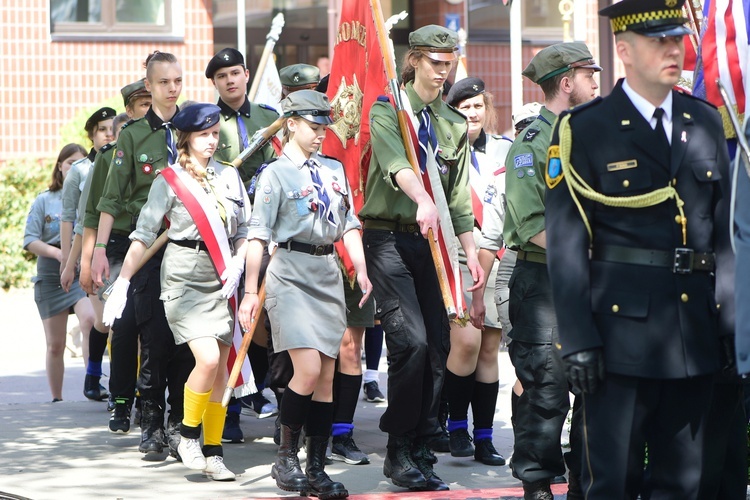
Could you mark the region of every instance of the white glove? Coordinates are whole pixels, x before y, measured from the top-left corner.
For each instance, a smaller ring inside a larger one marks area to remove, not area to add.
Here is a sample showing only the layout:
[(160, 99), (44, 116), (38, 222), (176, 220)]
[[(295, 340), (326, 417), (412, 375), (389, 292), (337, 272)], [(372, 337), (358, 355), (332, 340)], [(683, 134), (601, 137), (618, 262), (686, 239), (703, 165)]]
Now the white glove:
[(221, 276), (221, 280), (226, 280), (222, 289), (222, 297), (227, 299), (234, 295), (237, 289), (240, 279), (245, 267), (245, 259), (235, 254), (227, 265)]
[(102, 316), (103, 323), (107, 326), (111, 326), (115, 320), (121, 318), (125, 306), (127, 301), (127, 294), (130, 284), (129, 280), (119, 277), (118, 277), (113, 284), (109, 295), (105, 303), (105, 304)]

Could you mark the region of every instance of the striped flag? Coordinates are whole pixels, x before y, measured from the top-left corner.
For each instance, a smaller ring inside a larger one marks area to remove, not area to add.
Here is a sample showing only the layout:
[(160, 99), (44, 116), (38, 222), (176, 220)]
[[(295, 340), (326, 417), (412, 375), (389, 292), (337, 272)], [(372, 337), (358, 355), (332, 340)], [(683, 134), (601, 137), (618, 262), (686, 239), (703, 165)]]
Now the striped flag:
[(735, 108), (742, 122), (748, 110), (748, 96), (750, 92), (749, 62), (750, 52), (750, 0), (705, 0), (703, 12), (703, 23), (693, 88), (693, 94), (704, 99), (718, 107), (722, 115), (726, 137), (736, 137), (715, 81), (719, 78), (727, 90), (730, 100), (735, 103)]

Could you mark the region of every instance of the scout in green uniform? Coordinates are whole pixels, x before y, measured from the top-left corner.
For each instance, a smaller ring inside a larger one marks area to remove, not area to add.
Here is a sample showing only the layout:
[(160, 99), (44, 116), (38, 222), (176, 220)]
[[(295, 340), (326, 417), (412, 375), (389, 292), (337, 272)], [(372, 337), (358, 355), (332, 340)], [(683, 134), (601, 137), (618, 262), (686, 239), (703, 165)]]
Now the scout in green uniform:
[(279, 76), (282, 87), (282, 97), (284, 98), (295, 91), (307, 89), (314, 89), (320, 81), (320, 70), (315, 66), (301, 63), (283, 67), (279, 72)]
[[(219, 95), (218, 103), (222, 117), (219, 146), (214, 156), (218, 161), (231, 162), (247, 147), (251, 138), (256, 131), (269, 125), (278, 118), (278, 112), (269, 106), (250, 102), (246, 94), (247, 84), (249, 80), (249, 71), (245, 66), (244, 58), (238, 50), (231, 48), (226, 48), (215, 54), (206, 67), (205, 76), (211, 80)], [(257, 152), (245, 160), (239, 168), (243, 181), (247, 186), (260, 165), (270, 160), (276, 156), (270, 141)]]
[[(144, 117), (132, 123), (121, 132), (106, 181), (103, 194), (97, 206), (101, 211), (92, 266), (93, 280), (99, 287), (110, 272), (105, 252), (116, 217), (126, 210), (135, 224), (157, 172), (177, 160), (176, 136), (170, 121), (178, 110), (176, 103), (182, 89), (182, 70), (175, 56), (169, 53), (155, 52), (146, 61), (146, 89), (152, 93), (152, 105)], [(163, 254), (163, 250), (149, 260), (132, 279), (133, 300), (129, 300), (133, 307), (141, 340), (141, 368), (138, 385), (142, 400), (141, 438), (140, 451), (144, 453), (162, 453), (164, 440), (164, 393), (169, 384), (169, 400), (171, 408), (168, 427), (170, 454), (176, 457), (179, 440), (179, 424), (182, 419), (183, 397), (183, 386), (194, 364), (192, 355), (186, 345), (176, 347), (165, 316), (163, 303), (160, 299), (159, 270)]]
[[(515, 443), (512, 463), (513, 475), (522, 480), (525, 493), (535, 498), (551, 500), (550, 479), (566, 472), (560, 445), (560, 436), (569, 408), (569, 390), (561, 357), (554, 344), (558, 342), (557, 325), (546, 266), (545, 191), (544, 172), (553, 123), (559, 113), (594, 98), (598, 87), (592, 75), (600, 69), (583, 42), (554, 44), (539, 52), (522, 73), (541, 87), (546, 99), (538, 117), (516, 139), (508, 154), (506, 164), (506, 212), (503, 233), (505, 244), (517, 252), (517, 262), (510, 280), (509, 317), (511, 323), (509, 355), (523, 389), (514, 412), (515, 423), (514, 430)], [(565, 458), (571, 470), (568, 498), (582, 498), (579, 481), (581, 468), (578, 401), (577, 397), (571, 433), (571, 453)], [(551, 360), (540, 368), (536, 359)]]
[[(136, 388), (138, 353), (138, 332), (135, 320), (134, 308), (130, 307), (118, 322), (118, 329), (112, 329), (110, 360), (110, 376), (109, 381), (111, 400), (115, 404), (108, 425), (110, 431), (128, 433), (130, 429), (130, 415)], [(82, 286), (93, 291), (93, 283), (91, 273), (91, 261), (95, 245), (100, 214), (97, 205), (102, 195), (108, 172), (116, 150), (116, 142), (112, 142), (101, 149), (95, 160), (90, 179), (89, 194), (87, 198), (83, 224), (83, 247), (81, 271)], [(106, 250), (111, 280), (116, 279), (129, 243), (127, 236), (130, 232), (131, 216), (123, 210), (115, 219)], [(145, 89), (144, 78), (125, 86), (121, 90), (127, 117), (133, 120), (141, 119), (151, 106), (151, 93)], [(115, 141), (122, 129), (115, 126)], [(102, 287), (99, 291), (100, 295), (106, 289)], [(129, 123), (123, 123), (122, 128), (126, 127)]]
[[(380, 98), (372, 106), (370, 114), (373, 153), (368, 176), (364, 205), (359, 214), (364, 223), (364, 238), (368, 269), (373, 283), (377, 307), (376, 314), (383, 326), (390, 362), (388, 373), (388, 407), (380, 420), (380, 429), (389, 435), (383, 473), (398, 486), (420, 490), (447, 490), (448, 486), (433, 472), (434, 457), (427, 447), (429, 439), (440, 433), (437, 416), (449, 342), (449, 324), (443, 303), (427, 237), (430, 228), (437, 234), (438, 224), (437, 208), (408, 161), (400, 133), (395, 109), (387, 98)], [(421, 121), (420, 134), (436, 138), (439, 175), (450, 210), (450, 220), (467, 256), (467, 265), (476, 284), (466, 283), (469, 292), (483, 283), (483, 274), (477, 260), (472, 232), (474, 224), (469, 187), (470, 154), (466, 117), (442, 101), (442, 88), (455, 58), (457, 38), (456, 32), (431, 24), (409, 34), (410, 50), (405, 57), (402, 76), (408, 101), (404, 102)]]

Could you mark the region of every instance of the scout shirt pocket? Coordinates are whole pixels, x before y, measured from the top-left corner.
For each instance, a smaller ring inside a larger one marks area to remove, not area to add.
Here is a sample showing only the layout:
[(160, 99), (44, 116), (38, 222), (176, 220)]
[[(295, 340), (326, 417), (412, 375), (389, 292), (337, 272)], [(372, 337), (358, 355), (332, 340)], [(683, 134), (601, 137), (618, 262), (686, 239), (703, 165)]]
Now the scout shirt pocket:
[(311, 193), (304, 190), (292, 190), (285, 193), (290, 213), (302, 218), (313, 213), (312, 206), (314, 202), (314, 198)]
[(456, 167), (458, 164), (458, 152), (456, 148), (451, 145), (439, 145), (438, 149), (437, 160), (438, 169), (442, 177), (443, 176), (448, 175), (451, 169)]
[(155, 175), (156, 171), (167, 166), (167, 159), (163, 151), (145, 151), (136, 153), (135, 158), (136, 173), (138, 175), (142, 174), (147, 175)]

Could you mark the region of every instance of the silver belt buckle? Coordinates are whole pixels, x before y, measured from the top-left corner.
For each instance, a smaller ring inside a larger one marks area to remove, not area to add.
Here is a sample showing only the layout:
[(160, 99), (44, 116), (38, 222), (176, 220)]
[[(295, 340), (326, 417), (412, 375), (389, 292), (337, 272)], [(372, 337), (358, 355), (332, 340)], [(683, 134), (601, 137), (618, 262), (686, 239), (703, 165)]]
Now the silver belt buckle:
[(694, 250), (689, 248), (675, 248), (674, 255), (673, 267), (672, 269), (674, 274), (690, 274), (692, 273), (694, 257)]

